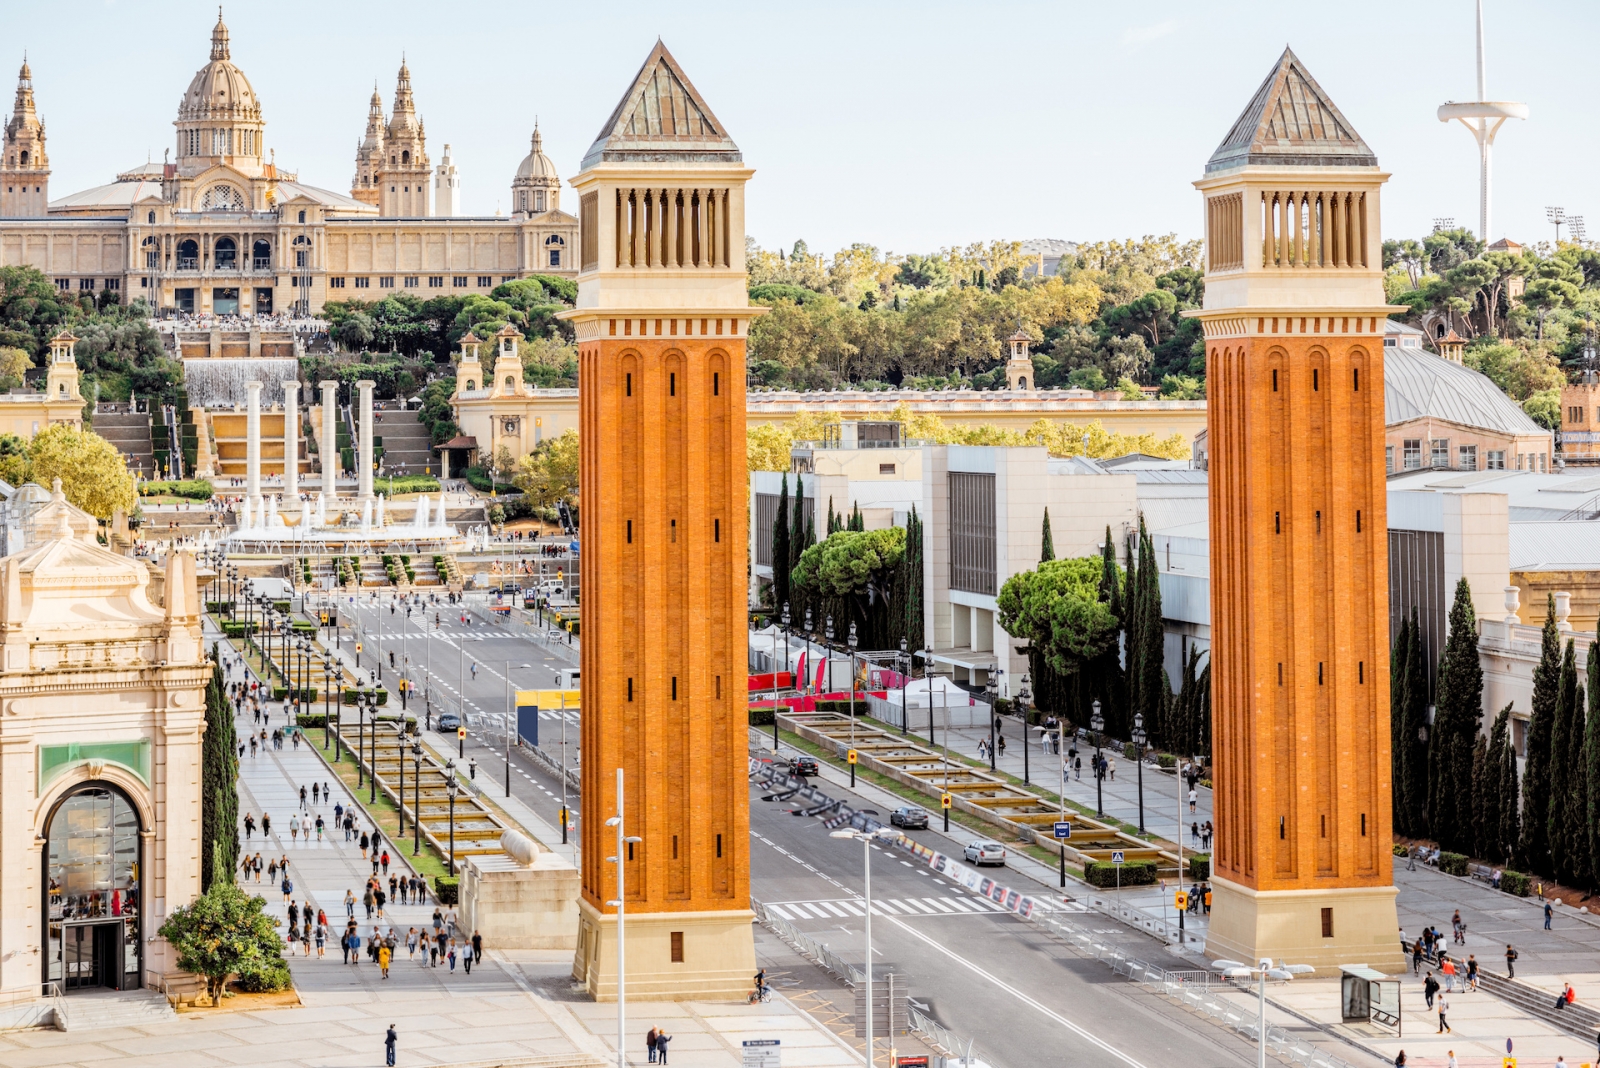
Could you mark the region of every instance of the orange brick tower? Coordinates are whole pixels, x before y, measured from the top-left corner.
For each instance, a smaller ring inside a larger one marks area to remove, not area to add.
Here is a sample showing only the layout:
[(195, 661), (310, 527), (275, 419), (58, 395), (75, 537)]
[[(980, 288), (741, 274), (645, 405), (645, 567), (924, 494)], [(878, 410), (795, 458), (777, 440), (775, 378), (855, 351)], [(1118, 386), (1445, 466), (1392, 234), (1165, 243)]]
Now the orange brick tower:
[(1195, 183), (1205, 197), (1208, 258), (1203, 319), (1208, 355), (1216, 841), (1208, 954), (1250, 961), (1270, 957), (1327, 968), (1351, 961), (1401, 968), (1392, 880), (1383, 358), (1383, 323), (1389, 312), (1382, 283), (1378, 193), (1386, 179), (1373, 154), (1291, 51), (1286, 50)]
[(579, 196), (581, 219), (579, 296), (572, 312), (580, 352), (582, 528), (583, 846), (581, 928), (573, 975), (600, 999), (616, 997), (616, 874), (614, 829), (616, 769), (625, 771), (627, 834), (642, 838), (624, 857), (628, 998), (719, 998), (746, 994), (755, 968), (748, 888), (746, 568), (745, 348), (750, 322), (744, 259), (744, 185), (751, 175), (738, 149), (664, 46), (658, 42), (585, 158), (573, 185)]

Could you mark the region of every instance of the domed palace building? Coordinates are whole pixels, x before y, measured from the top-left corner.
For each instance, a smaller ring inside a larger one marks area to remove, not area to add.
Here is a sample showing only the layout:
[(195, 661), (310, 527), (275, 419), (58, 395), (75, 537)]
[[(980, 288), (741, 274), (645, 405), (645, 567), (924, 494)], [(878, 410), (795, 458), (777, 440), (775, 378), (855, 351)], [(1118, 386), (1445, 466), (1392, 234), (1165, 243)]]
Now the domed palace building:
[(531, 150), (512, 179), (509, 216), (455, 216), (459, 179), (447, 145), (439, 166), (432, 165), (407, 66), (400, 65), (392, 108), (386, 117), (378, 91), (373, 92), (349, 195), (303, 183), (297, 174), (278, 166), (266, 139), (266, 111), (245, 73), (232, 61), (229, 32), (219, 13), (207, 62), (194, 76), (177, 107), (175, 145), (163, 160), (129, 168), (107, 184), (51, 200), (45, 126), (37, 114), (30, 67), (23, 65), (0, 159), (0, 264), (37, 266), (65, 292), (118, 291), (124, 303), (141, 297), (162, 312), (226, 315), (318, 312), (328, 300), (377, 300), (400, 290), (427, 297), (487, 292), (501, 283), (538, 273), (574, 277), (579, 220), (559, 210), (560, 180), (534, 129)]

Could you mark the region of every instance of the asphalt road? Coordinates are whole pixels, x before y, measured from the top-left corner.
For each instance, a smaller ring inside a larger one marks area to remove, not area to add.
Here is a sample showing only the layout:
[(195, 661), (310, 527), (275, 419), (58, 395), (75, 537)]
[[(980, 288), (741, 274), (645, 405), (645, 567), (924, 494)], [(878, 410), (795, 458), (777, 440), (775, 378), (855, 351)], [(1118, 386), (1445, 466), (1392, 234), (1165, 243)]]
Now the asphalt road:
[[(999, 910), (893, 847), (871, 846), (875, 974), (897, 973), (906, 979), (911, 997), (949, 1030), (971, 1039), (984, 1062), (1006, 1068), (1058, 1063), (1148, 1068), (1178, 1063), (1187, 1068), (1247, 1068), (1255, 1063), (1255, 1047), (1235, 1035), (1158, 998), (1027, 922)], [(863, 844), (830, 837), (820, 818), (791, 815), (803, 802), (764, 801), (765, 789), (751, 787), (751, 881), (753, 896), (858, 967), (864, 956)], [(381, 598), (352, 608), (365, 633), (362, 665), (369, 666), (374, 645), (384, 664), (382, 683), (392, 686), (397, 675), (388, 668), (388, 650), (430, 668), (437, 687), (466, 702), (467, 710), (500, 713), (506, 708), (507, 666), (513, 688), (552, 687), (557, 669), (577, 663), (561, 646), (550, 650), (478, 621), (462, 627), (459, 610), (443, 604), (407, 619)], [(562, 788), (545, 766), (513, 751), (512, 794), (556, 825)], [(1155, 942), (1092, 912), (1069, 917), (1147, 960), (1180, 970), (1193, 964), (1171, 956)], [(477, 760), (479, 782), (504, 776), (504, 750), (473, 731), (465, 744), (466, 755)], [(1010, 869), (986, 869), (1000, 880), (1068, 913), (1077, 911), (1053, 886), (1034, 883)], [(846, 782), (819, 781), (822, 790), (856, 808), (876, 809), (886, 821), (885, 806), (850, 791)], [(552, 711), (540, 724), (544, 750), (558, 756), (560, 721)], [(911, 836), (948, 855), (958, 846), (931, 829)], [(576, 754), (577, 713), (569, 713), (568, 740)]]

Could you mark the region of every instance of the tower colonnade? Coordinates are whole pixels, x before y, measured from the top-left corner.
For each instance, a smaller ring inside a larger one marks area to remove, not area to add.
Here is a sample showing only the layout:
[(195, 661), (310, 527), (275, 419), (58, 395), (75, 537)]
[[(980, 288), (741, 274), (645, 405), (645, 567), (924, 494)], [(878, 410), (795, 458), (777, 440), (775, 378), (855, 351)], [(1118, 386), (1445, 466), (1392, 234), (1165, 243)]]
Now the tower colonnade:
[(729, 190), (724, 188), (629, 187), (614, 190), (615, 266), (638, 268), (727, 268), (730, 262), (729, 236)]

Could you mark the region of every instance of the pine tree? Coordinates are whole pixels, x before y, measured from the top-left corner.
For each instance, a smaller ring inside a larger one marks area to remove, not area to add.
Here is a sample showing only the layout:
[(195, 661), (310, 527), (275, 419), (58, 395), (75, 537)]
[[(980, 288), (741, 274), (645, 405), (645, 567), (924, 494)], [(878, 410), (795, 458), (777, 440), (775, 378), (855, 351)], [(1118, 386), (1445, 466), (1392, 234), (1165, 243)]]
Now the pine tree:
[[(203, 892), (219, 879), (231, 880), (233, 863), (239, 854), (237, 772), (237, 744), (231, 709), (228, 703), (220, 664), (213, 649), (213, 672), (206, 688), (206, 730), (202, 742), (201, 883)], [(216, 859), (219, 855), (227, 866), (223, 871), (216, 871)]]
[(1406, 678), (1411, 652), (1411, 628), (1409, 620), (1403, 619), (1391, 653), (1391, 787), (1394, 831), (1400, 835), (1413, 836), (1413, 820), (1406, 792), (1406, 782), (1411, 743), (1415, 742), (1415, 734), (1407, 735), (1408, 725), (1405, 713), (1406, 703)]
[(1503, 808), (1508, 798), (1503, 791), (1502, 770), (1508, 741), (1509, 705), (1496, 716), (1492, 726), (1484, 762), (1483, 777), (1479, 780), (1478, 793), (1480, 812), (1480, 837), (1479, 854), (1492, 863), (1500, 864), (1507, 860), (1508, 852), (1503, 830), (1504, 818)]
[(1040, 563), (1056, 559), (1053, 543), (1048, 507), (1044, 511), (1042, 527)]
[(1482, 703), (1482, 669), (1478, 651), (1476, 617), (1468, 581), (1463, 577), (1458, 583), (1449, 619), (1449, 634), (1439, 673), (1435, 720), (1430, 736), (1428, 796), (1427, 808), (1429, 825), (1442, 847), (1459, 852), (1471, 852), (1474, 845), (1469, 791), (1473, 780), (1472, 760), (1474, 740), (1479, 732)]
[(1522, 779), (1521, 838), (1518, 854), (1520, 863), (1526, 871), (1548, 877), (1553, 875), (1548, 816), (1551, 784), (1551, 743), (1560, 683), (1560, 645), (1555, 620), (1553, 594), (1548, 599), (1546, 620), (1543, 628), (1541, 657), (1534, 673), (1534, 686), (1526, 744), (1525, 766)]
[(1584, 738), (1584, 777), (1586, 785), (1586, 833), (1592, 880), (1589, 888), (1600, 886), (1600, 650), (1595, 642), (1590, 644), (1586, 656), (1587, 696)]
[(1572, 759), (1579, 737), (1573, 730), (1577, 709), (1578, 684), (1574, 642), (1569, 638), (1562, 657), (1552, 729), (1549, 768), (1550, 789), (1547, 819), (1549, 844), (1553, 872), (1557, 880), (1571, 887), (1580, 884), (1575, 875), (1576, 842), (1580, 828), (1572, 824), (1575, 814), (1568, 802), (1578, 784), (1573, 781), (1577, 763)]
[(773, 578), (772, 588), (774, 609), (781, 615), (784, 608), (790, 601), (791, 585), (789, 561), (791, 556), (788, 508), (789, 500), (787, 477), (787, 472), (782, 477), (781, 489), (771, 535), (771, 554)]

